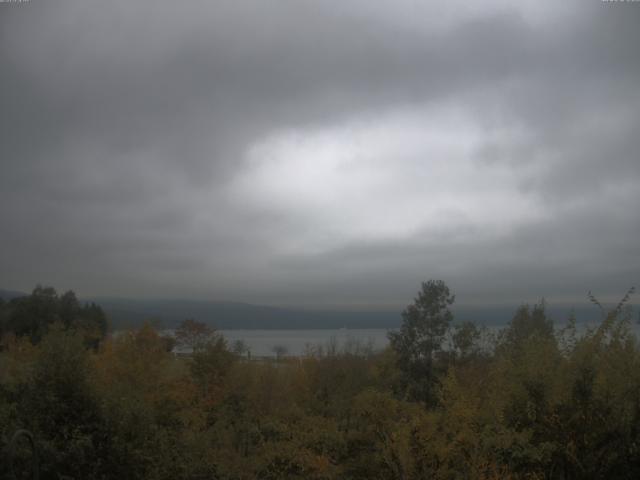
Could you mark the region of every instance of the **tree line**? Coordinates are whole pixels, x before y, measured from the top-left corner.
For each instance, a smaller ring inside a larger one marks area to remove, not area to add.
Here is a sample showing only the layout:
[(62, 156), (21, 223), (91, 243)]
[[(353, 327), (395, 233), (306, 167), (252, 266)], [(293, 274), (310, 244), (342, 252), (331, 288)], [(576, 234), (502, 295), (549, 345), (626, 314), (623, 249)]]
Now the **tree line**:
[[(413, 303), (403, 311), (401, 329), (389, 333), (390, 346), (381, 352), (353, 343), (340, 348), (317, 346), (300, 357), (283, 357), (277, 362), (252, 362), (230, 347), (218, 332), (194, 320), (184, 321), (171, 340), (149, 325), (117, 335), (109, 335), (105, 317), (97, 305), (79, 305), (72, 292), (58, 296), (53, 289), (38, 287), (31, 296), (0, 303), (0, 425), (5, 445), (15, 430), (28, 429), (37, 441), (41, 474), (44, 479), (343, 479), (640, 479), (640, 346), (632, 328), (632, 315), (626, 298), (615, 308), (607, 312), (592, 295), (592, 301), (603, 310), (602, 323), (590, 329), (579, 329), (577, 319), (570, 317), (562, 329), (555, 327), (542, 304), (519, 307), (508, 326), (495, 334), (472, 323), (456, 324), (450, 309), (456, 298), (443, 281), (424, 282)], [(13, 461), (24, 475), (29, 471), (29, 451), (18, 450)], [(174, 341), (194, 352), (188, 357), (173, 355)], [(2, 469), (8, 465), (7, 449), (2, 449)]]

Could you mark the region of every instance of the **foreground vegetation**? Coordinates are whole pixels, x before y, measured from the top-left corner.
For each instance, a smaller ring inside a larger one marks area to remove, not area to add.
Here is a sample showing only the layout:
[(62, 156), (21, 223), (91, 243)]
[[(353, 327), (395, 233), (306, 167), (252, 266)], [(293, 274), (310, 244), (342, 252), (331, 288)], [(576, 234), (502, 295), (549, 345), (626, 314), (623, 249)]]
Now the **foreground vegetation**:
[(317, 347), (301, 358), (284, 358), (276, 362), (250, 362), (229, 350), (224, 339), (197, 321), (184, 322), (176, 340), (194, 350), (191, 357), (178, 357), (171, 353), (172, 343), (149, 325), (116, 337), (106, 335), (99, 306), (80, 307), (72, 293), (59, 296), (50, 289), (36, 289), (31, 297), (0, 304), (0, 327), (3, 333), (0, 357), (0, 425), (6, 437), (20, 427), (32, 431), (39, 445), (42, 479), (124, 479), (551, 479), (640, 478), (640, 347), (631, 330), (631, 313), (622, 303), (610, 312), (604, 312), (600, 326), (579, 333), (572, 318), (562, 330), (555, 330), (542, 305), (520, 307), (505, 330), (493, 336), (471, 324), (456, 325), (448, 308), (455, 300), (444, 283), (435, 281), (424, 283), (415, 302), (404, 311), (402, 329), (390, 336), (391, 347), (380, 353), (358, 345)]

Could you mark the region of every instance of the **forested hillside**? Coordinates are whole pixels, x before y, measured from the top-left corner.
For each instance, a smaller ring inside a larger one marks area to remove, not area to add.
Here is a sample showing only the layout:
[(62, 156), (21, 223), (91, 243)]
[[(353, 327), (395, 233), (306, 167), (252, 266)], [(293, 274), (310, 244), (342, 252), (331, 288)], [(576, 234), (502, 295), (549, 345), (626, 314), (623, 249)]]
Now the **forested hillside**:
[[(590, 297), (603, 318), (596, 328), (579, 333), (572, 317), (562, 329), (554, 328), (543, 304), (520, 307), (504, 329), (495, 335), (469, 322), (457, 322), (450, 311), (455, 298), (443, 281), (425, 282), (414, 302), (403, 311), (401, 328), (390, 336), (390, 348), (378, 353), (354, 344), (342, 349), (320, 345), (301, 357), (256, 362), (248, 359), (241, 350), (233, 352), (222, 337), (204, 323), (182, 322), (175, 339), (163, 338), (150, 324), (115, 337), (107, 335), (99, 306), (79, 306), (70, 292), (60, 296), (51, 289), (37, 289), (31, 296), (1, 304), (3, 336), (0, 357), (0, 421), (5, 447), (14, 431), (28, 428), (37, 441), (43, 479), (363, 479), (634, 479), (640, 477), (640, 346), (631, 329), (633, 313), (626, 306), (628, 296), (611, 310), (601, 309), (596, 297)], [(29, 472), (30, 452), (18, 448), (15, 460), (18, 473)], [(192, 357), (175, 356), (171, 351), (174, 341), (194, 349)], [(2, 468), (8, 469), (8, 451), (4, 447)], [(43, 319), (24, 325), (18, 318)]]

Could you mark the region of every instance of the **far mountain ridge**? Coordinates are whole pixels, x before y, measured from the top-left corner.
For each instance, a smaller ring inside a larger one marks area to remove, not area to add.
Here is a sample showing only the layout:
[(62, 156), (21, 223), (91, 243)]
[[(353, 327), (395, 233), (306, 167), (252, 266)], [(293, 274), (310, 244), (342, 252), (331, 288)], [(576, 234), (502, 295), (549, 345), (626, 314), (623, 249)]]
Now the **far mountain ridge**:
[[(400, 327), (402, 308), (396, 311), (382, 310), (325, 310), (296, 307), (285, 307), (268, 306), (239, 302), (169, 299), (150, 300), (136, 299), (119, 299), (91, 298), (87, 301), (92, 301), (103, 307), (115, 329), (140, 325), (145, 321), (151, 320), (163, 328), (174, 328), (181, 321), (187, 318), (192, 318), (222, 330), (245, 329), (336, 329), (343, 328), (354, 329), (371, 328), (392, 329)], [(476, 324), (490, 326), (505, 326), (511, 319), (520, 303), (509, 305), (453, 305), (454, 322), (472, 321)], [(580, 323), (597, 323), (601, 318), (601, 312), (586, 301), (578, 305), (567, 305), (547, 304), (548, 315), (558, 324), (563, 324), (573, 312)]]
[(29, 295), (28, 293), (17, 291), (10, 290), (0, 289), (0, 299), (5, 300), (11, 300), (11, 299)]
[[(182, 320), (190, 318), (203, 322), (221, 330), (248, 329), (333, 329), (346, 328), (351, 329), (374, 328), (389, 329), (398, 328), (401, 322), (401, 308), (396, 311), (371, 309), (367, 310), (314, 309), (299, 307), (257, 305), (246, 302), (215, 300), (163, 299), (151, 299), (95, 296), (79, 298), (84, 302), (93, 302), (101, 306), (107, 315), (113, 329), (134, 328), (149, 320), (160, 328), (174, 328)], [(452, 308), (454, 315), (454, 322), (471, 321), (481, 325), (492, 326), (502, 326), (508, 323), (520, 304), (508, 305), (488, 305), (478, 306), (455, 304)], [(552, 304), (547, 305), (547, 313), (558, 324), (564, 323), (573, 310), (578, 322), (587, 323), (597, 322), (601, 317), (601, 312), (586, 301), (576, 306)], [(0, 289), (0, 298), (7, 300), (29, 294), (23, 292)]]

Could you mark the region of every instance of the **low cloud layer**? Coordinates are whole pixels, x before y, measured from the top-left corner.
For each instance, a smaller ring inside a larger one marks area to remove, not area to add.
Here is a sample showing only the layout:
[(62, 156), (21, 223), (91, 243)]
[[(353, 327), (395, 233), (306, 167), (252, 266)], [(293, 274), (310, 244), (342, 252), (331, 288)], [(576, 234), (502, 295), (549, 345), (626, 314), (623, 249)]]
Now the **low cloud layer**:
[(580, 302), (588, 289), (614, 299), (638, 281), (639, 275), (640, 125), (640, 29), (640, 4), (616, 2), (483, 2), (480, 8), (462, 2), (400, 2), (225, 1), (213, 2), (35, 1), (0, 4), (0, 288), (29, 289), (37, 282), (75, 289), (79, 294), (227, 299), (262, 303), (319, 306), (399, 306), (410, 300), (423, 279), (445, 278), (463, 303), (531, 302), (543, 296), (555, 301)]

